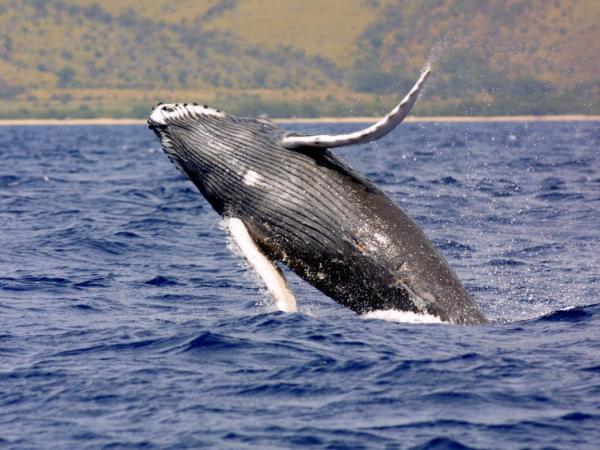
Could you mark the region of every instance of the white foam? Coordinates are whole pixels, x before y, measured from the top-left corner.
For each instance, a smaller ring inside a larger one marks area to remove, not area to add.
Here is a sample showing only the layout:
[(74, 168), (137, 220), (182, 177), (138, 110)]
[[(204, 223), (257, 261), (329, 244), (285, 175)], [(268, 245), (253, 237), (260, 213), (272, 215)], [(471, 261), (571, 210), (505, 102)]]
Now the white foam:
[(361, 315), (361, 318), (366, 319), (375, 319), (401, 323), (424, 324), (433, 324), (448, 323), (443, 321), (438, 317), (433, 315), (422, 313), (417, 313), (405, 311), (393, 310), (376, 310)]

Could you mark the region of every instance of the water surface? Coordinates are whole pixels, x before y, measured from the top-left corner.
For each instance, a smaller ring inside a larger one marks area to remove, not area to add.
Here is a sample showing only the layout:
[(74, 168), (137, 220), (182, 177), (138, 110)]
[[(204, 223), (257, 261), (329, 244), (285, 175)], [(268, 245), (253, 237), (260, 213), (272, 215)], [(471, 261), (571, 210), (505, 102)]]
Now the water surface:
[[(151, 132), (140, 126), (0, 127), (0, 448), (300, 448), (596, 448), (600, 438), (600, 304), (599, 300), (600, 136), (597, 122), (560, 123), (406, 124), (376, 144), (336, 150), (356, 168), (377, 182), (420, 224), (450, 261), (493, 325), (474, 327), (410, 324), (360, 318), (288, 273), (301, 310), (297, 315), (273, 311), (262, 287), (229, 246), (218, 217), (192, 186), (168, 161)], [(355, 129), (355, 124), (292, 126), (303, 131), (341, 132)]]

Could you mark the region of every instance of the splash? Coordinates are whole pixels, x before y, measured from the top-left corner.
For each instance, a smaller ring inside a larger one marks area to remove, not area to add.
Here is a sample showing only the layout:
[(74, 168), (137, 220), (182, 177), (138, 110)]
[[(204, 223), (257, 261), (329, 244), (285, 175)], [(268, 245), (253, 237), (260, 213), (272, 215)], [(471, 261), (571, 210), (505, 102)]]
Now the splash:
[(441, 57), (449, 52), (451, 46), (456, 43), (456, 38), (452, 36), (448, 35), (444, 35), (440, 40), (433, 45), (429, 53), (426, 68), (423, 70), (429, 69), (437, 63)]
[(361, 315), (362, 318), (367, 319), (374, 319), (400, 323), (423, 324), (435, 324), (446, 323), (438, 317), (428, 314), (419, 314), (412, 312), (393, 310), (376, 310)]

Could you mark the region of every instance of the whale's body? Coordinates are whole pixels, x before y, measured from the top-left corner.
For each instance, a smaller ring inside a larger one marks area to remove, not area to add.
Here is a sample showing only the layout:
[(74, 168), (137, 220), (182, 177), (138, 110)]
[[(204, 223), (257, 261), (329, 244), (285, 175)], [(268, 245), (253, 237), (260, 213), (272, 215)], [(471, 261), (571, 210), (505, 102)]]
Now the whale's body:
[[(159, 136), (164, 150), (181, 170), (187, 175), (217, 212), (223, 216), (241, 221), (251, 239), (268, 259), (283, 262), (302, 278), (339, 303), (359, 313), (390, 309), (434, 315), (445, 321), (460, 324), (483, 323), (485, 319), (456, 275), (418, 226), (385, 194), (373, 183), (353, 170), (341, 159), (326, 148), (305, 145), (298, 140), (306, 137), (291, 135), (270, 121), (237, 117), (205, 107), (186, 105), (159, 105), (150, 117), (149, 124)], [(294, 141), (285, 145), (286, 139)]]

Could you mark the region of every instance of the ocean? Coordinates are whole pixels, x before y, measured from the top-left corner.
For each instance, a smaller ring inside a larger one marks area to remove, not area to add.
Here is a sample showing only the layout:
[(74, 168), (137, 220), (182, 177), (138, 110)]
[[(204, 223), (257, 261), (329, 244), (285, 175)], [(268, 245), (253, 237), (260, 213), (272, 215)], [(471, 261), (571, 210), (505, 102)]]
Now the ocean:
[[(512, 123), (406, 123), (375, 144), (337, 149), (336, 153), (383, 188), (421, 226), (452, 265), (491, 322), (485, 326), (403, 323), (391, 313), (368, 319), (343, 308), (286, 270), (301, 312), (289, 314), (276, 311), (260, 283), (233, 248), (210, 206), (163, 154), (154, 135), (143, 126), (0, 126), (0, 449), (178, 449), (217, 448), (437, 449), (598, 448), (600, 437), (600, 122)], [(341, 132), (356, 129), (356, 124), (295, 125), (287, 127), (299, 131)]]

